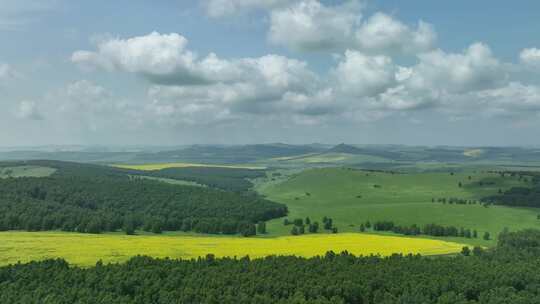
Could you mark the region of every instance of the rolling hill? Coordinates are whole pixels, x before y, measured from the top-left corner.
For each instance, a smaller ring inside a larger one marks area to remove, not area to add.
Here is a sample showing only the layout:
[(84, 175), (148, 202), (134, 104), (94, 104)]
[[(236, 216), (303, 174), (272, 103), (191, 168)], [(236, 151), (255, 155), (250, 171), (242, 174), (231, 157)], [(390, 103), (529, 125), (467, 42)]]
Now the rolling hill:
[[(497, 174), (481, 172), (463, 172), (452, 174), (448, 172), (428, 173), (394, 174), (379, 172), (371, 172), (342, 168), (323, 168), (304, 171), (278, 181), (258, 184), (257, 189), (271, 200), (286, 204), (290, 212), (288, 216), (290, 220), (309, 217), (314, 221), (321, 223), (323, 217), (331, 217), (338, 230), (348, 232), (359, 231), (360, 224), (370, 221), (393, 221), (400, 225), (424, 225), (432, 223), (474, 229), (481, 233), (488, 232), (494, 236), (506, 227), (511, 229), (540, 228), (540, 222), (537, 218), (539, 210), (532, 208), (514, 208), (502, 206), (493, 206), (485, 207), (479, 203), (473, 204), (445, 204), (431, 201), (441, 198), (449, 199), (454, 198), (468, 200), (477, 200), (495, 194), (499, 191), (526, 184), (517, 177), (501, 177)], [(283, 219), (270, 221), (268, 226), (270, 233), (285, 234), (290, 233), (291, 226), (283, 226)], [(468, 240), (474, 243), (491, 244), (480, 240)]]

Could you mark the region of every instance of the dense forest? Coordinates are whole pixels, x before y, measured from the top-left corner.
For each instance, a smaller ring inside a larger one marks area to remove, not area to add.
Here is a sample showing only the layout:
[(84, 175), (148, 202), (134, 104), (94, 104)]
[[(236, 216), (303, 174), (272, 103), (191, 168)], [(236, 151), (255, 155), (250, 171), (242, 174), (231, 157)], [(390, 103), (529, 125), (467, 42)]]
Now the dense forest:
[(266, 176), (265, 170), (260, 170), (236, 168), (201, 167), (187, 167), (185, 168), (168, 168), (160, 170), (147, 172), (142, 172), (137, 174), (151, 176), (190, 181), (216, 188), (239, 192), (247, 191), (254, 185), (247, 179), (251, 179)]
[(16, 178), (0, 179), (0, 230), (10, 230), (21, 229), (31, 231), (61, 229), (67, 231), (94, 233), (124, 229), (129, 235), (138, 229), (159, 233), (165, 230), (175, 231), (179, 230), (206, 233), (242, 234), (247, 236), (255, 234), (255, 223), (286, 215), (288, 210), (285, 205), (272, 202), (252, 194), (244, 194), (208, 188), (173, 185), (150, 180), (131, 177), (122, 170), (99, 166), (68, 163), (49, 163), (45, 163), (58, 169), (52, 176), (40, 178)]
[(0, 268), (0, 303), (123, 303), (222, 303), (364, 303), (388, 304), (392, 303), (459, 304), (483, 303), (487, 304), (510, 303), (515, 304), (540, 303), (540, 231), (529, 231), (502, 234), (497, 248), (487, 251), (477, 248), (471, 252), (464, 250), (464, 256), (448, 257), (422, 257), (417, 255), (381, 257), (356, 257), (345, 252), (340, 254), (329, 252), (324, 256), (306, 259), (298, 257), (270, 257), (252, 260), (247, 257), (238, 259), (216, 259), (212, 255), (194, 260), (176, 260), (135, 257), (123, 264), (102, 265), (99, 261), (95, 267), (86, 269), (70, 266), (63, 260), (52, 260), (15, 265)]

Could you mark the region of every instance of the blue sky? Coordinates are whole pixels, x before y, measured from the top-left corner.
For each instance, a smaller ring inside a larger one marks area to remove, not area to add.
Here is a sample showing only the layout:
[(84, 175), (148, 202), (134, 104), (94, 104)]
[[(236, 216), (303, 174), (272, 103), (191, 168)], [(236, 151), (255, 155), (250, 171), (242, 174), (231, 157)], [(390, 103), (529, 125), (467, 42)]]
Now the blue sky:
[(539, 1), (360, 1), (276, 0), (134, 1), (0, 0), (0, 108), (0, 146), (58, 144), (156, 144), (288, 142), (293, 143), (328, 142), (452, 145), (538, 145), (537, 135), (540, 122), (540, 23), (538, 17)]

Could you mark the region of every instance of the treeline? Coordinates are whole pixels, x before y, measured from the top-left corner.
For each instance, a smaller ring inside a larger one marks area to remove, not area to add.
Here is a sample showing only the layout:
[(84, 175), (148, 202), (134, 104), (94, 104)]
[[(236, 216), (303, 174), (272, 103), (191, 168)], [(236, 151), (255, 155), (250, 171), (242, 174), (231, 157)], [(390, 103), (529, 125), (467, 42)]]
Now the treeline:
[[(397, 234), (410, 235), (414, 236), (417, 235), (426, 235), (440, 237), (455, 237), (478, 238), (478, 233), (476, 230), (466, 229), (462, 227), (458, 228), (454, 226), (446, 226), (435, 224), (427, 224), (422, 227), (415, 224), (405, 226), (401, 225), (397, 225), (392, 221), (378, 221), (373, 223), (373, 231), (389, 231)], [(490, 236), (488, 232), (482, 237), (486, 240), (490, 240)]]
[(86, 268), (73, 267), (63, 260), (52, 260), (0, 267), (0, 303), (20, 304), (33, 303), (53, 303), (57, 304), (88, 303), (128, 304), (161, 303), (241, 304), (262, 303), (296, 304), (301, 303), (329, 304), (333, 303), (392, 304), (396, 303), (453, 304), (496, 304), (501, 303), (540, 304), (540, 259), (539, 253), (540, 234), (537, 230), (516, 233), (503, 233), (497, 249), (486, 251), (482, 250), (464, 251), (464, 255), (452, 257), (423, 257), (416, 255), (395, 255), (388, 257), (356, 257), (346, 252), (339, 254), (329, 252), (323, 257), (306, 258), (273, 256), (254, 260), (247, 258), (233, 259), (229, 258), (217, 259), (210, 255), (205, 258), (190, 260), (155, 259), (147, 257), (136, 257), (123, 264), (102, 265), (99, 261), (95, 267)]
[(529, 182), (530, 180), (530, 187), (513, 187), (503, 192), (502, 191), (497, 195), (487, 197), (483, 198), (483, 201), (493, 203), (493, 204), (520, 207), (529, 207), (540, 208), (540, 173), (536, 172), (529, 172), (525, 173), (521, 172), (518, 173), (514, 172), (500, 172), (500, 174), (506, 174), (512, 176), (511, 174), (518, 175), (520, 179)]
[(156, 171), (142, 172), (137, 172), (137, 174), (158, 177), (195, 182), (201, 184), (220, 189), (239, 192), (248, 191), (254, 186), (248, 179), (252, 179), (266, 176), (266, 171), (253, 169), (233, 168), (205, 167), (188, 167), (186, 168), (168, 168)]
[(432, 198), (432, 202), (442, 203), (444, 204), (448, 203), (449, 204), (468, 205), (478, 204), (479, 202), (478, 200), (472, 199), (467, 199), (452, 197), (448, 197), (450, 198)]
[(208, 188), (173, 185), (144, 179), (131, 179), (127, 176), (111, 174), (97, 175), (93, 173), (75, 176), (62, 171), (57, 175), (45, 178), (20, 178), (0, 179), (0, 230), (25, 230), (32, 231), (61, 229), (65, 231), (73, 231), (93, 233), (123, 229), (129, 234), (138, 229), (159, 233), (165, 230), (175, 231), (180, 230), (207, 233), (216, 233), (253, 235), (255, 223), (287, 215), (287, 206), (252, 195), (245, 195)]
[(486, 172), (496, 174), (503, 178), (508, 177), (518, 177), (519, 182), (520, 181), (527, 182), (532, 181), (534, 184), (534, 182), (538, 182), (540, 179), (540, 175), (538, 172), (530, 171), (510, 171), (506, 170), (502, 171), (492, 171), (494, 170)]

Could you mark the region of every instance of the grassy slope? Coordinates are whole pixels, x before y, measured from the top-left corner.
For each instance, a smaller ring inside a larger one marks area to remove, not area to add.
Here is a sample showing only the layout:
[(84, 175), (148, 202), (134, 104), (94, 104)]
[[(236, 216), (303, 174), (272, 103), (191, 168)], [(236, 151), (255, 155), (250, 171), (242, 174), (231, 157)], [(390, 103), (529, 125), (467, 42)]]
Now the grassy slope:
[[(452, 174), (446, 173), (399, 174), (375, 173), (336, 168), (307, 170), (282, 183), (259, 183), (258, 190), (272, 200), (287, 204), (290, 211), (289, 219), (309, 217), (320, 222), (323, 216), (330, 216), (340, 231), (358, 231), (359, 224), (366, 221), (392, 220), (398, 224), (421, 224), (434, 223), (474, 229), (478, 229), (480, 237), (486, 230), (494, 236), (506, 226), (513, 230), (530, 227), (540, 228), (540, 222), (537, 218), (539, 210), (493, 206), (486, 208), (479, 205), (453, 205), (430, 202), (433, 197), (454, 197), (468, 199), (477, 199), (497, 192), (499, 188), (505, 189), (515, 185), (524, 185), (515, 178), (507, 177), (503, 179), (494, 174), (469, 172)], [(268, 229), (271, 235), (288, 235), (291, 227), (283, 225), (283, 218), (269, 222)], [(497, 185), (481, 187), (473, 184), (481, 179), (495, 181)], [(481, 241), (458, 238), (454, 240), (474, 244), (489, 245), (494, 243)], [(381, 188), (373, 188), (375, 184), (383, 186)], [(472, 175), (472, 180), (468, 180), (468, 175)], [(460, 180), (464, 186), (458, 187)]]
[(261, 257), (269, 255), (296, 255), (308, 257), (316, 255), (322, 255), (329, 250), (340, 252), (345, 250), (358, 255), (380, 254), (387, 255), (397, 252), (410, 253), (421, 253), (425, 255), (435, 255), (455, 253), (460, 251), (463, 245), (435, 240), (431, 240), (362, 234), (310, 235), (296, 237), (264, 238), (249, 238), (205, 236), (184, 236), (180, 235), (168, 236), (145, 235), (139, 236), (129, 236), (118, 234), (96, 235), (58, 232), (1, 232), (0, 237), (0, 265), (57, 257), (64, 258), (71, 263), (84, 266), (94, 265), (100, 259), (106, 262), (122, 262), (136, 255), (147, 255), (157, 257), (184, 258), (193, 258), (212, 253), (218, 256), (241, 257), (247, 255), (251, 257)]
[(137, 176), (140, 178), (164, 182), (169, 184), (178, 185), (193, 186), (202, 187), (206, 187), (208, 186), (204, 185), (194, 182), (182, 180), (173, 179), (156, 177), (146, 176)]
[(210, 164), (188, 163), (157, 163), (153, 164), (116, 164), (110, 165), (113, 167), (145, 171), (152, 171), (164, 169), (169, 168), (175, 168), (198, 167), (205, 167), (228, 168), (251, 169), (264, 169), (266, 168), (261, 166), (239, 165), (220, 165)]
[(359, 155), (344, 153), (323, 153), (315, 155), (311, 155), (301, 158), (297, 158), (288, 160), (292, 162), (305, 163), (350, 163), (373, 162), (387, 162), (388, 160), (384, 158), (380, 157), (373, 156), (367, 155)]

